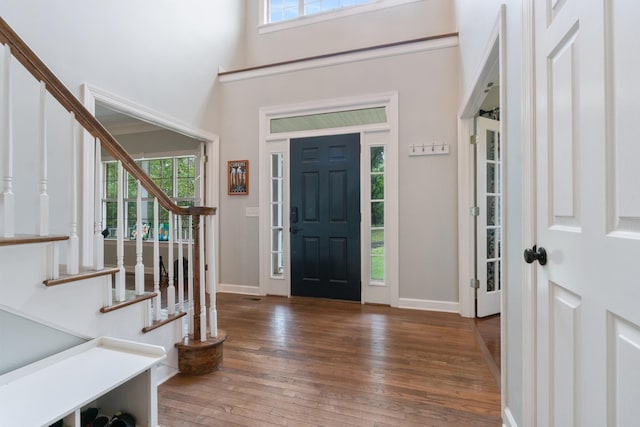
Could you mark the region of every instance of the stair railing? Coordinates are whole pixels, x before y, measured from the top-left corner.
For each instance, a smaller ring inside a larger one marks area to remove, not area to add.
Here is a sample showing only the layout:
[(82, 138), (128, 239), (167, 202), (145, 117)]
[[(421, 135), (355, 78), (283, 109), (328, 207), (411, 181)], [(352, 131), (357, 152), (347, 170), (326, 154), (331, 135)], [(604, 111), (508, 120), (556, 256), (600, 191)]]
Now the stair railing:
[[(15, 230), (16, 207), (13, 191), (13, 153), (11, 62), (14, 58), (40, 83), (39, 150), (41, 151), (40, 168), (39, 218), (36, 230), (39, 235), (49, 234), (49, 203), (46, 154), (47, 146), (45, 102), (47, 92), (70, 114), (71, 150), (70, 193), (71, 203), (69, 247), (67, 274), (78, 273), (79, 263), (77, 227), (78, 183), (77, 128), (78, 124), (95, 139), (94, 269), (98, 270), (104, 267), (101, 171), (102, 167), (101, 148), (105, 149), (118, 163), (119, 184), (118, 189), (118, 271), (114, 292), (107, 292), (107, 305), (125, 301), (126, 296), (123, 254), (125, 228), (123, 218), (123, 169), (136, 179), (138, 188), (137, 230), (142, 230), (140, 189), (144, 188), (154, 199), (154, 290), (156, 294), (150, 309), (152, 324), (144, 329), (153, 330), (153, 323), (162, 323), (161, 290), (158, 274), (158, 205), (169, 212), (169, 283), (166, 292), (168, 317), (180, 315), (187, 311), (190, 315), (189, 329), (195, 340), (206, 341), (208, 325), (211, 336), (217, 336), (217, 320), (215, 300), (213, 216), (217, 208), (202, 206), (190, 207), (178, 206), (142, 169), (110, 133), (65, 86), (0, 16), (0, 43), (4, 45), (4, 68), (1, 73), (0, 88), (3, 94), (0, 100), (0, 142), (2, 153), (2, 191), (0, 195), (0, 229), (4, 237), (13, 237)], [(188, 241), (188, 301), (184, 300), (184, 284), (182, 254), (184, 241), (181, 231), (182, 217), (187, 217), (192, 227)], [(135, 295), (144, 295), (144, 266), (142, 262), (142, 233), (138, 231), (136, 239)], [(173, 275), (173, 261), (174, 231), (176, 224), (179, 235), (179, 283), (176, 291)], [(205, 245), (209, 266), (205, 276)], [(206, 239), (202, 222), (206, 222)]]

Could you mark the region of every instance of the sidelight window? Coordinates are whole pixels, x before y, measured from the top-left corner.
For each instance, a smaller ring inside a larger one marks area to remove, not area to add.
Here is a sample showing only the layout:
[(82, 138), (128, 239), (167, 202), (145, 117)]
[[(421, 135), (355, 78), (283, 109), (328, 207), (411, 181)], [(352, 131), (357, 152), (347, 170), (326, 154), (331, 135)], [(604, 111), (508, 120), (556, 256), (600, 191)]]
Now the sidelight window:
[(385, 278), (385, 259), (384, 224), (385, 179), (384, 161), (385, 147), (381, 146), (372, 146), (370, 149), (370, 170), (369, 170), (371, 186), (370, 196), (371, 216), (370, 224), (371, 242), (370, 252), (371, 270), (371, 282), (384, 282)]
[(271, 153), (271, 167), (270, 178), (271, 196), (270, 201), (271, 207), (270, 211), (271, 237), (271, 278), (279, 278), (283, 277), (284, 269), (284, 250), (283, 246), (284, 240), (284, 229), (283, 220), (284, 214), (283, 191), (283, 153)]

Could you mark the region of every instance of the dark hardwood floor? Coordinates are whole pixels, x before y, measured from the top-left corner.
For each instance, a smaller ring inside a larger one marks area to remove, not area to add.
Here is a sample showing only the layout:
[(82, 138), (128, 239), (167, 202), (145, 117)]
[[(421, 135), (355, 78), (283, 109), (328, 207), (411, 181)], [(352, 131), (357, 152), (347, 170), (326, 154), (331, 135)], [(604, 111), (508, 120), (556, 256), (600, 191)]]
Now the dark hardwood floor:
[(218, 293), (219, 326), (229, 333), (224, 346), (224, 366), (214, 373), (199, 377), (176, 376), (159, 387), (159, 421), (163, 427), (196, 426), (501, 426), (499, 390), (478, 345), (473, 321), (454, 314), (395, 309), (389, 307), (305, 298), (256, 297)]
[(475, 318), (474, 321), (476, 332), (481, 350), (483, 353), (491, 371), (496, 379), (496, 383), (500, 386), (501, 378), (501, 335), (500, 314), (480, 318)]

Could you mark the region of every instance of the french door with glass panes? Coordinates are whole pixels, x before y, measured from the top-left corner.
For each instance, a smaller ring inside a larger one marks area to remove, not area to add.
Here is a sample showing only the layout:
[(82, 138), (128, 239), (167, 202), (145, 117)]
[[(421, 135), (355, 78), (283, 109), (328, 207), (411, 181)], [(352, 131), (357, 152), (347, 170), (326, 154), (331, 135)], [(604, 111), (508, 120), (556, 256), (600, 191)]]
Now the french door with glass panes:
[(495, 314), (500, 312), (501, 291), (502, 287), (501, 261), (502, 257), (501, 250), (502, 234), (501, 208), (502, 204), (501, 177), (500, 121), (479, 117), (477, 121), (477, 187), (476, 187), (479, 211), (477, 219), (477, 277), (479, 286), (477, 296), (477, 317), (483, 317)]

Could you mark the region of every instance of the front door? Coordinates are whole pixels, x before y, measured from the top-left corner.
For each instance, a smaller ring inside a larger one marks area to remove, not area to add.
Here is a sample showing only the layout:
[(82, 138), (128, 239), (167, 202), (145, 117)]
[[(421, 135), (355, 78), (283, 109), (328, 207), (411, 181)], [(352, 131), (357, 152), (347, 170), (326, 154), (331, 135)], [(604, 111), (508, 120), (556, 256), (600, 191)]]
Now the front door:
[(640, 15), (640, 2), (603, 0), (535, 0), (536, 117), (536, 238), (526, 255), (536, 266), (536, 306), (537, 425), (544, 426), (631, 426), (640, 424), (640, 168), (637, 116), (640, 111), (640, 52), (636, 44), (640, 36), (637, 20)]
[(292, 139), (290, 145), (291, 160), (290, 201), (291, 281), (291, 294), (297, 296), (308, 296), (361, 301), (360, 268), (360, 134), (328, 136)]

